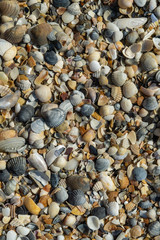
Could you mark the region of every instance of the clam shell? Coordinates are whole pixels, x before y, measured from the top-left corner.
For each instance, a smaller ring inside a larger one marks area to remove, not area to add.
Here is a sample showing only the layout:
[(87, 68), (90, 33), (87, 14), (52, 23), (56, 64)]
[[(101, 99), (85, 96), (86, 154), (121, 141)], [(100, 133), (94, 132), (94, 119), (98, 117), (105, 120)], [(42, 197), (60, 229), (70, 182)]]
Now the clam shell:
[(75, 189), (77, 190), (73, 190), (68, 192), (69, 196), (67, 201), (72, 205), (74, 206), (78, 206), (83, 205), (86, 201), (85, 195), (83, 191), (79, 189)]
[(101, 182), (102, 181), (98, 181), (94, 184), (93, 189), (93, 191), (99, 192), (97, 191), (103, 190), (103, 186)]
[(160, 38), (153, 37), (155, 38), (151, 39), (153, 40), (153, 43), (155, 47), (159, 50), (160, 50)]
[(123, 0), (118, 0), (118, 5), (119, 7), (124, 9), (129, 8), (132, 6), (133, 2), (133, 0), (127, 0), (129, 1)]
[(121, 107), (123, 111), (128, 112), (132, 109), (132, 102), (130, 101), (131, 100), (123, 97), (120, 104), (121, 104)]
[(102, 172), (99, 174), (99, 178), (102, 183), (102, 184), (104, 188), (105, 189), (109, 191), (115, 191), (116, 187), (110, 176), (107, 175), (107, 172)]
[(112, 86), (111, 91), (111, 95), (116, 102), (120, 102), (122, 98), (122, 92), (120, 87)]
[(25, 142), (25, 139), (21, 137), (14, 137), (16, 138), (12, 138), (0, 141), (0, 151), (5, 152), (15, 152), (23, 146), (24, 146)]
[(154, 110), (158, 107), (158, 103), (156, 98), (152, 96), (153, 97), (149, 97), (145, 99), (144, 99), (143, 103), (143, 107), (147, 110), (150, 111)]
[(60, 210), (59, 204), (55, 202), (52, 202), (49, 206), (48, 212), (49, 211), (50, 218), (54, 218), (57, 214), (58, 216), (58, 214)]
[(8, 182), (10, 178), (10, 173), (6, 170), (8, 169), (3, 169), (5, 170), (0, 170), (0, 181), (3, 182)]
[(155, 77), (157, 82), (160, 82), (160, 71), (157, 71), (156, 76)]
[(155, 53), (150, 52), (146, 52), (148, 53), (143, 54), (140, 60), (141, 67), (143, 71), (150, 71), (156, 69), (158, 69), (158, 65), (156, 57), (154, 54)]
[(63, 222), (64, 225), (68, 226), (73, 228), (73, 224), (74, 225), (76, 221), (76, 217), (75, 216), (70, 214), (71, 215), (66, 216)]
[(45, 125), (43, 124), (45, 124), (43, 119), (40, 118), (36, 120), (31, 123), (31, 130), (36, 133), (38, 134), (45, 130)]
[(16, 56), (17, 50), (16, 46), (13, 46), (5, 52), (3, 56), (4, 61), (7, 61), (14, 60), (12, 59)]
[(112, 74), (112, 80), (113, 84), (119, 87), (123, 85), (127, 79), (127, 75), (124, 73), (120, 71), (114, 71)]
[(75, 3), (77, 2), (73, 3), (72, 4), (68, 6), (67, 10), (70, 14), (75, 15), (79, 15), (81, 13), (79, 3)]
[(70, 97), (70, 101), (73, 106), (77, 106), (78, 104), (82, 102), (83, 99), (85, 99), (85, 97), (83, 93), (77, 90), (75, 90), (71, 93)]
[(19, 4), (18, 6), (18, 2), (14, 1), (1, 1), (0, 4), (0, 15), (4, 15), (9, 17), (16, 18), (18, 16), (20, 9)]
[(115, 20), (113, 23), (117, 25), (119, 29), (120, 29), (131, 28), (129, 29), (137, 28), (144, 25), (147, 21), (147, 18), (143, 17), (141, 18), (124, 18)]
[(142, 42), (142, 47), (141, 51), (143, 52), (147, 52), (151, 51), (153, 47), (153, 42), (155, 42), (149, 39), (147, 39)]
[(73, 190), (79, 189), (83, 191), (84, 192), (86, 192), (90, 190), (90, 183), (88, 178), (76, 175), (74, 175), (67, 178), (67, 186)]
[(117, 202), (110, 202), (108, 205), (107, 211), (108, 215), (117, 216), (119, 215), (119, 206)]
[(110, 165), (110, 161), (107, 159), (100, 158), (96, 160), (95, 167), (98, 172), (100, 172), (104, 171), (108, 169)]
[(40, 46), (45, 44), (49, 41), (47, 41), (47, 36), (51, 31), (52, 33), (52, 26), (51, 28), (50, 24), (46, 23), (43, 23), (39, 24), (31, 29), (31, 35), (32, 41), (36, 44), (40, 45)]
[(49, 151), (46, 155), (46, 161), (48, 166), (49, 166), (54, 162), (56, 158), (60, 156), (66, 149), (63, 145), (57, 145), (59, 146), (55, 147)]
[(40, 188), (42, 188), (48, 184), (49, 178), (45, 173), (37, 170), (31, 170), (33, 171), (29, 171), (28, 175), (29, 173), (29, 175), (35, 182)]
[(105, 105), (105, 106), (100, 107), (100, 111), (99, 111), (101, 116), (106, 116), (111, 115), (114, 111), (114, 107), (109, 105)]
[(14, 175), (19, 176), (24, 174), (26, 170), (26, 159), (23, 157), (17, 157), (13, 158), (8, 161), (7, 160), (7, 165), (6, 165), (9, 172), (10, 172)]
[(30, 120), (34, 115), (34, 107), (30, 105), (26, 105), (28, 104), (24, 105), (21, 107), (21, 109), (18, 114), (18, 120), (21, 122), (26, 122)]
[(12, 44), (9, 42), (3, 39), (0, 39), (0, 56), (3, 56), (6, 51), (12, 47)]
[(66, 113), (70, 111), (72, 112), (73, 111), (73, 107), (70, 101), (71, 100), (66, 100), (62, 102), (59, 106), (60, 110), (61, 109)]
[(100, 227), (100, 221), (98, 217), (94, 216), (89, 216), (87, 219), (87, 225), (90, 229), (94, 231), (99, 229)]
[(59, 108), (56, 108), (52, 109), (48, 111), (46, 111), (43, 115), (44, 119), (46, 123), (49, 127), (57, 127), (63, 123), (66, 117), (66, 113), (61, 109)]
[(138, 90), (136, 86), (133, 82), (129, 81), (127, 81), (123, 86), (123, 95), (127, 98), (131, 98), (132, 97), (138, 93)]
[(61, 203), (65, 202), (68, 198), (68, 194), (66, 189), (62, 187), (59, 187), (56, 192), (54, 196), (56, 201), (56, 202)]
[(22, 40), (26, 31), (27, 31), (27, 27), (24, 25), (17, 25), (15, 26), (11, 28), (10, 28), (4, 32), (3, 37), (6, 40), (13, 44), (20, 43)]
[(38, 170), (43, 172), (46, 171), (47, 171), (47, 167), (46, 163), (44, 159), (39, 153), (36, 152), (31, 154), (30, 155), (28, 159), (29, 163)]
[(17, 182), (13, 179), (12, 179), (8, 181), (5, 186), (4, 193), (8, 196), (12, 194), (16, 189)]

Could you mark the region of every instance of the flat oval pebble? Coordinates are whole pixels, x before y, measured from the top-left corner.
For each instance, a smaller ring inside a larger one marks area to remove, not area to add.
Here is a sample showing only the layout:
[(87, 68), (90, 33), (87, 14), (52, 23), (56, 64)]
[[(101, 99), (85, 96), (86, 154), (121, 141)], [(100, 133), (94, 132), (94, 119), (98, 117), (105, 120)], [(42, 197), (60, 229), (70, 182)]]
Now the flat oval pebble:
[(144, 168), (140, 167), (135, 167), (132, 172), (132, 173), (134, 180), (139, 181), (145, 180), (147, 176), (147, 172)]
[(55, 52), (53, 51), (49, 51), (45, 53), (44, 56), (45, 61), (49, 64), (54, 65), (58, 62), (58, 59)]

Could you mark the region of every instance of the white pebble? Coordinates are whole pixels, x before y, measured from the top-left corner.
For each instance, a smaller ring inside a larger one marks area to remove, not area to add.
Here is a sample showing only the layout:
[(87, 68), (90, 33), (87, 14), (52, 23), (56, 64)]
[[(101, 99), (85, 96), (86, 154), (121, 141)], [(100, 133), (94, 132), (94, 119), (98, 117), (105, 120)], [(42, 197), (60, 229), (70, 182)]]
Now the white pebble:
[(89, 67), (92, 72), (96, 72), (96, 71), (100, 70), (101, 66), (100, 66), (99, 62), (98, 62), (94, 60), (90, 62)]
[(73, 21), (74, 19), (74, 15), (71, 14), (67, 11), (66, 10), (62, 16), (62, 18), (63, 22), (67, 24)]
[(118, 216), (119, 214), (119, 206), (117, 202), (110, 202), (108, 205), (107, 212), (108, 214), (114, 216)]
[(58, 237), (57, 235), (57, 240), (64, 240), (65, 239), (63, 235), (59, 235)]
[(6, 217), (10, 216), (10, 208), (8, 207), (6, 208), (2, 208), (2, 212), (3, 216), (8, 216)]
[(150, 219), (155, 220), (156, 220), (156, 214), (157, 216), (155, 209), (150, 209), (149, 211), (148, 209), (147, 215)]
[(11, 231), (8, 231), (6, 236), (6, 240), (16, 240), (17, 238), (17, 233), (13, 230), (9, 230)]
[(29, 228), (21, 226), (18, 226), (16, 230), (18, 234), (22, 234), (20, 235), (25, 236), (29, 234), (30, 230)]
[(23, 42), (25, 43), (29, 43), (31, 39), (29, 34), (25, 34), (23, 38)]
[(121, 106), (122, 110), (128, 113), (132, 108), (132, 102), (130, 101), (131, 100), (123, 97), (123, 99), (121, 101)]

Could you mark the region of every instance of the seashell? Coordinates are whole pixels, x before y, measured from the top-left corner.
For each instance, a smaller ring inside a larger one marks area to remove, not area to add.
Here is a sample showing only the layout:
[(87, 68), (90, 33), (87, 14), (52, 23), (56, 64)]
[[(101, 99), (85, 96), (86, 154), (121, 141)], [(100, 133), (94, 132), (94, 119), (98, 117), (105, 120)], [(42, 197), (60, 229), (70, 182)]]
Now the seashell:
[(6, 22), (2, 24), (1, 23), (0, 29), (0, 33), (2, 37), (3, 35), (3, 33), (8, 29), (13, 27), (14, 26), (14, 22)]
[(76, 217), (75, 216), (70, 214), (71, 215), (66, 216), (63, 222), (64, 225), (68, 226), (73, 228), (73, 224), (74, 225), (76, 221)]
[(142, 47), (141, 52), (147, 52), (151, 51), (153, 47), (153, 43), (154, 41), (147, 39), (142, 42)]
[(46, 123), (49, 127), (57, 127), (63, 123), (66, 117), (66, 113), (61, 109), (59, 108), (55, 108), (48, 111), (44, 111), (46, 112), (43, 114), (44, 119)]
[(102, 75), (100, 75), (99, 80), (99, 84), (102, 86), (104, 86), (108, 84), (108, 78), (106, 76)]
[(56, 53), (53, 51), (48, 51), (44, 54), (44, 58), (47, 63), (51, 65), (55, 65), (58, 61), (58, 59)]
[(68, 121), (64, 121), (62, 124), (55, 128), (55, 130), (59, 133), (67, 133), (71, 130), (70, 129)]
[(116, 102), (120, 102), (122, 98), (122, 92), (120, 87), (112, 86), (111, 91), (111, 95)]
[(158, 221), (154, 221), (150, 223), (149, 222), (148, 229), (149, 235), (152, 237), (159, 236), (160, 234), (160, 222)]
[(28, 186), (24, 185), (20, 185), (19, 188), (20, 193), (24, 196), (28, 194), (30, 190)]
[(155, 0), (150, 0), (149, 3), (149, 12), (152, 12), (157, 6), (157, 1)]
[(132, 6), (133, 2), (133, 0), (127, 0), (129, 1), (123, 0), (118, 0), (118, 6), (121, 8), (125, 8), (123, 9), (128, 8), (130, 8)]
[(90, 229), (94, 231), (98, 230), (100, 227), (100, 222), (98, 217), (94, 216), (89, 216), (87, 219), (87, 225), (89, 228)]
[(159, 20), (160, 18), (160, 6), (158, 6), (154, 11), (154, 13)]
[(3, 39), (0, 39), (0, 56), (3, 56), (6, 51), (9, 50), (12, 46), (13, 45), (9, 42)]
[(53, 6), (57, 8), (62, 7), (67, 8), (65, 7), (69, 7), (67, 6), (70, 5), (70, 0), (53, 0)]
[(8, 181), (5, 186), (4, 193), (8, 196), (12, 194), (16, 189), (17, 182), (13, 179), (12, 179)]
[(117, 59), (117, 51), (116, 46), (112, 43), (110, 44), (109, 44), (108, 48), (111, 59), (113, 60)]
[(16, 137), (17, 136), (17, 132), (13, 129), (3, 129), (5, 130), (1, 130), (0, 133), (0, 141), (3, 140), (10, 138)]
[(53, 164), (55, 165), (53, 166), (60, 167), (58, 168), (62, 169), (66, 166), (67, 162), (67, 160), (62, 156), (61, 156), (57, 158), (56, 159)]
[(90, 182), (88, 178), (76, 175), (73, 175), (67, 178), (67, 186), (73, 190), (79, 189), (83, 191), (84, 192), (86, 192), (90, 190)]
[(64, 168), (64, 169), (68, 171), (75, 170), (78, 166), (79, 162), (75, 159), (73, 158), (74, 159), (69, 160)]
[(43, 172), (47, 171), (47, 167), (46, 163), (44, 159), (39, 153), (35, 152), (33, 153), (31, 153), (28, 159), (29, 163), (35, 168), (40, 171)]
[(58, 188), (55, 194), (54, 195), (56, 202), (61, 203), (65, 202), (68, 198), (68, 194), (66, 189), (62, 187), (58, 187)]
[(85, 96), (84, 95), (81, 91), (75, 90), (71, 93), (70, 97), (70, 101), (73, 106), (77, 106), (78, 104), (82, 102), (83, 99), (85, 99)]
[(156, 74), (155, 78), (158, 83), (160, 82), (160, 71), (157, 71)]
[(132, 51), (130, 47), (125, 47), (122, 52), (125, 57), (129, 59), (133, 59), (135, 56), (135, 55)]
[(126, 73), (124, 73), (118, 70), (119, 71), (114, 71), (112, 74), (112, 81), (114, 85), (119, 86), (117, 87), (123, 86), (123, 85), (127, 79), (127, 77)]
[(116, 202), (110, 202), (108, 205), (107, 209), (107, 213), (108, 215), (117, 216), (119, 215), (119, 204)]
[(37, 97), (39, 101), (44, 102), (48, 102), (50, 100), (51, 96), (52, 96), (51, 91), (49, 87), (45, 85), (42, 85), (38, 87), (35, 91), (36, 97)]
[(147, 18), (143, 17), (141, 18), (127, 18), (117, 19), (112, 23), (116, 24), (119, 29), (120, 29), (131, 28), (129, 29), (137, 28), (142, 26), (147, 22)]
[(34, 115), (34, 107), (30, 105), (23, 105), (21, 108), (21, 109), (18, 114), (18, 119), (20, 122), (24, 122), (24, 123), (30, 120), (31, 120), (31, 119)]
[[(121, 41), (123, 39), (123, 35), (122, 31), (115, 31), (112, 36), (113, 42), (115, 43)], [(128, 14), (128, 13), (127, 12), (127, 14)]]
[(160, 50), (160, 38), (153, 37), (155, 38), (152, 38), (154, 46), (159, 50)]
[(147, 110), (150, 111), (154, 110), (158, 107), (158, 103), (156, 98), (152, 96), (153, 97), (149, 97), (145, 99), (144, 99), (143, 103), (143, 107)]
[(91, 129), (87, 131), (82, 137), (83, 141), (87, 142), (91, 142), (96, 136), (95, 131)]
[(59, 182), (59, 178), (57, 173), (51, 173), (50, 183), (51, 183), (52, 188), (56, 188)]
[(95, 61), (99, 61), (101, 53), (98, 51), (96, 51), (92, 53), (88, 56), (88, 61), (90, 62)]
[(107, 116), (113, 114), (114, 110), (114, 107), (109, 105), (107, 105), (100, 107), (100, 110), (99, 111), (101, 116)]
[(58, 214), (60, 210), (59, 204), (55, 202), (52, 202), (49, 206), (48, 213), (49, 211), (50, 218), (54, 218), (57, 214), (58, 216)]
[(101, 67), (98, 61), (94, 60), (89, 63), (89, 67), (92, 72), (96, 72), (100, 70)]
[(46, 155), (46, 162), (49, 167), (53, 162), (54, 162), (56, 158), (60, 156), (66, 149), (63, 145), (57, 145), (59, 146), (55, 147), (49, 151)]
[(83, 205), (86, 201), (85, 195), (83, 191), (79, 189), (75, 189), (77, 190), (68, 191), (69, 196), (67, 201), (72, 205), (74, 206), (78, 206)]
[(24, 147), (25, 141), (25, 139), (21, 137), (13, 137), (15, 138), (11, 138), (4, 140), (0, 141), (0, 151), (5, 152), (15, 152), (19, 150), (23, 145)]
[(25, 197), (24, 201), (24, 205), (30, 213), (34, 215), (38, 215), (39, 214), (41, 210), (38, 206), (39, 205), (35, 205), (37, 204), (29, 197)]
[[(9, 86), (5, 85), (5, 86), (0, 85), (0, 96), (3, 97), (8, 94), (11, 93), (11, 88), (10, 90)], [(3, 79), (3, 81), (4, 81), (4, 80)]]
[(156, 69), (158, 69), (158, 65), (156, 57), (152, 52), (146, 52), (148, 53), (144, 53), (141, 58), (140, 61), (141, 67), (143, 71), (148, 71), (146, 72)]
[(97, 192), (103, 190), (103, 186), (101, 182), (102, 181), (98, 181), (94, 184), (93, 188), (94, 189), (92, 190)]
[(40, 45), (40, 46), (45, 44), (49, 41), (47, 41), (47, 36), (51, 31), (52, 33), (52, 28), (50, 24), (46, 23), (42, 23), (37, 25), (31, 29), (31, 35), (32, 41), (36, 44)]
[(4, 61), (5, 61), (8, 62), (6, 61), (14, 60), (12, 59), (16, 56), (17, 50), (18, 49), (14, 46), (12, 47), (5, 52), (3, 56)]
[(90, 104), (84, 104), (81, 108), (81, 114), (84, 116), (89, 117), (95, 110), (95, 108)]
[(141, 181), (146, 179), (147, 175), (147, 171), (142, 167), (135, 167), (132, 172), (133, 179), (136, 181)]
[(36, 143), (36, 141), (39, 141), (44, 139), (45, 138), (44, 133), (45, 132), (41, 132), (40, 134), (35, 133), (31, 131), (29, 133), (29, 139), (28, 137), (29, 143), (30, 144), (32, 145)]
[(66, 10), (62, 16), (62, 21), (67, 24), (73, 21), (74, 19), (74, 15), (73, 15), (67, 11)]
[(31, 123), (31, 130), (36, 133), (38, 134), (45, 130), (45, 128), (44, 124), (45, 124), (43, 119), (40, 118), (36, 120)]
[(153, 87), (147, 88), (143, 88), (145, 87), (141, 86), (140, 89), (141, 92), (145, 95), (150, 97), (154, 95), (159, 89), (160, 88), (155, 87), (157, 88), (151, 88)]
[(7, 161), (7, 165), (6, 166), (8, 171), (12, 173), (14, 175), (19, 176), (24, 174), (26, 170), (26, 159), (23, 157), (14, 157), (16, 158), (11, 158), (11, 159)]
[(123, 94), (126, 98), (130, 98), (137, 94), (138, 92), (138, 90), (135, 84), (131, 81), (127, 81), (123, 86)]
[(122, 110), (126, 112), (130, 112), (130, 111), (132, 108), (132, 102), (130, 101), (131, 100), (123, 97), (120, 104), (121, 104), (121, 106)]
[(70, 111), (73, 112), (73, 107), (70, 101), (71, 100), (66, 100), (62, 102), (59, 106), (60, 110), (61, 109), (66, 113)]
[(136, 133), (133, 131), (129, 132), (129, 133), (127, 137), (131, 143), (131, 144), (135, 144), (136, 142)]
[(9, 17), (16, 18), (18, 16), (20, 9), (18, 2), (14, 1), (1, 1), (0, 4), (0, 15), (8, 16)]
[(49, 178), (44, 172), (41, 172), (37, 170), (31, 170), (33, 171), (29, 171), (28, 175), (32, 178), (39, 187), (42, 188), (48, 184)]
[(134, 0), (134, 1), (138, 7), (144, 7), (146, 3), (146, 0)]
[(99, 174), (99, 178), (102, 183), (102, 184), (104, 188), (105, 189), (109, 191), (115, 191), (116, 187), (110, 176), (107, 175), (107, 172), (102, 172)]
[(29, 234), (30, 230), (29, 228), (22, 226), (18, 226), (16, 229), (17, 233), (23, 236), (25, 236)]
[(17, 25), (15, 26), (11, 28), (10, 28), (4, 32), (3, 37), (4, 39), (13, 44), (20, 43), (22, 40), (26, 31), (27, 31), (27, 27), (24, 25)]
[(138, 33), (135, 31), (131, 31), (126, 37), (127, 42), (130, 44), (132, 44), (136, 42), (136, 41), (139, 37)]
[(132, 6), (128, 8), (119, 8), (119, 12), (124, 15), (129, 15), (129, 16), (133, 13), (134, 9), (134, 7)]
[(129, 47), (132, 53), (136, 54), (136, 53), (140, 52), (142, 47), (141, 43), (135, 43), (133, 44)]
[(110, 161), (107, 159), (100, 158), (96, 160), (95, 167), (98, 172), (101, 172), (107, 170), (110, 166)]
[(92, 129), (97, 130), (98, 130), (98, 128), (103, 124), (101, 122), (95, 119), (93, 119), (90, 121), (90, 125)]
[(3, 182), (8, 182), (10, 178), (10, 173), (6, 170), (8, 169), (3, 169), (5, 170), (0, 170), (0, 181)]
[(70, 4), (67, 9), (68, 12), (73, 15), (79, 15), (81, 12), (80, 8), (79, 3), (75, 3), (77, 2)]

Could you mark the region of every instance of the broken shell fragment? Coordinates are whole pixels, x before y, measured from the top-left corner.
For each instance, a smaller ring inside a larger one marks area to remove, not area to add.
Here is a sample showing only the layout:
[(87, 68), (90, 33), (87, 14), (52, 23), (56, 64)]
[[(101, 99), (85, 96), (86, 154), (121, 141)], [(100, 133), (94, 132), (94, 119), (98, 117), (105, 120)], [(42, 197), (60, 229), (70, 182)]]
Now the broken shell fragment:
[(99, 229), (100, 227), (100, 222), (98, 217), (94, 216), (89, 216), (87, 219), (87, 225), (90, 229), (94, 231)]

